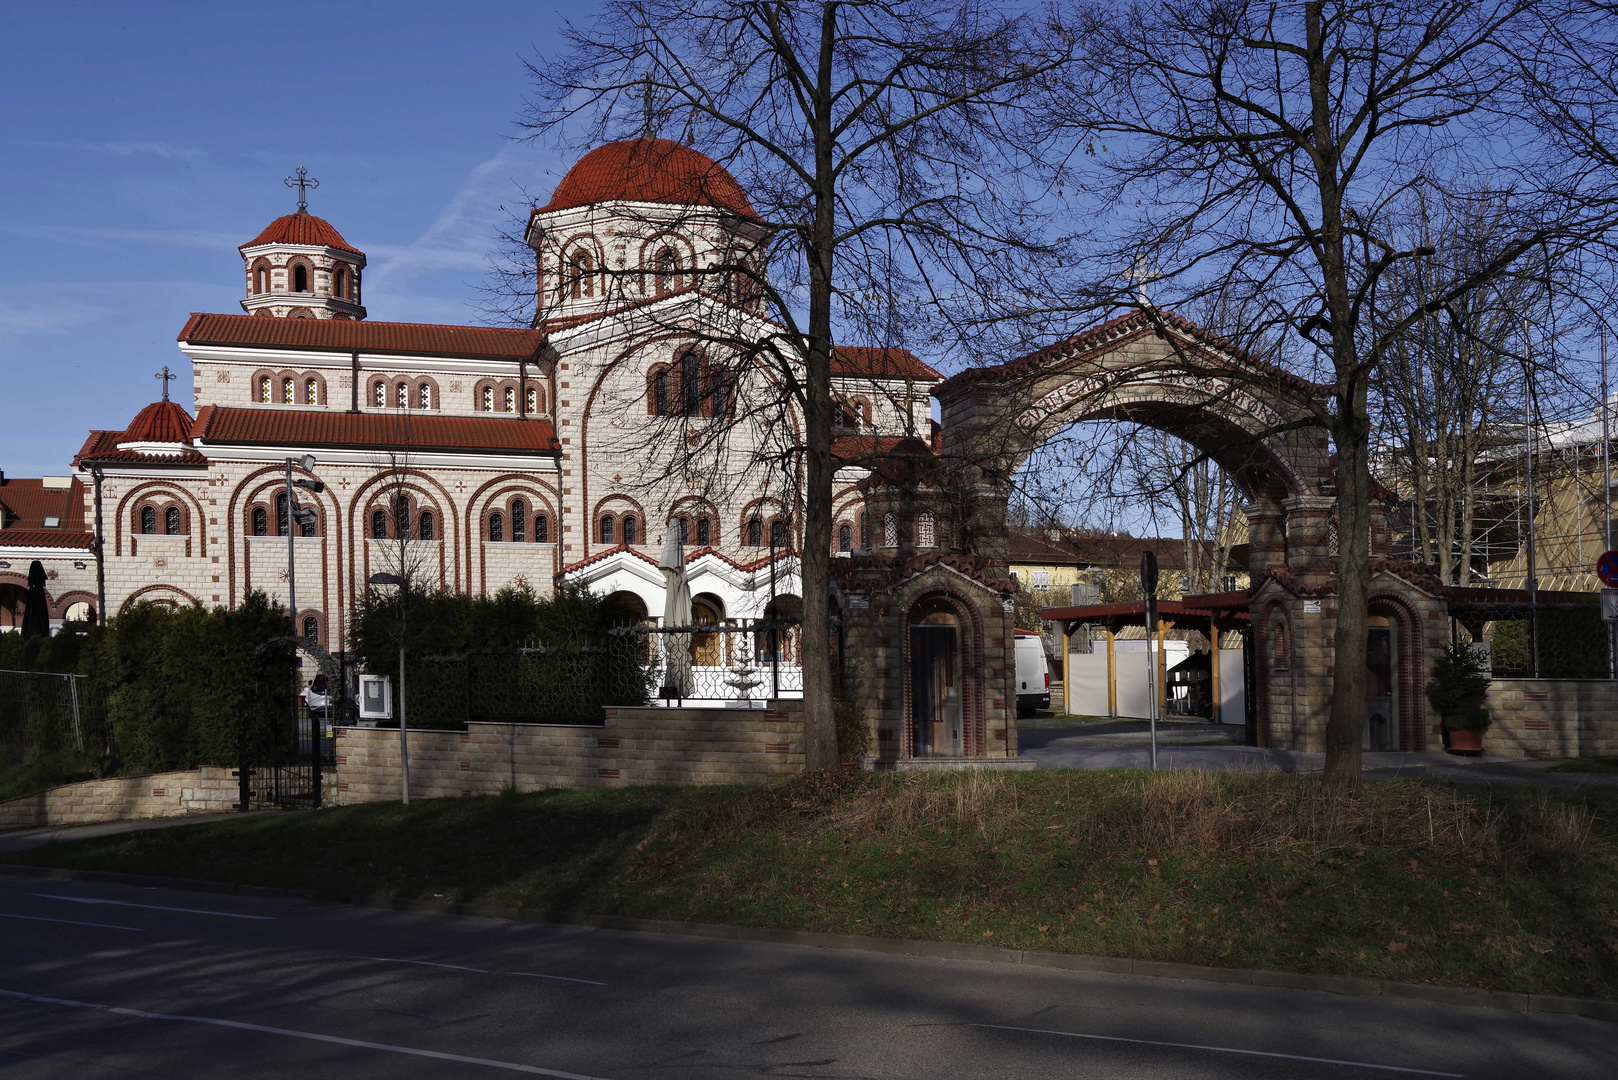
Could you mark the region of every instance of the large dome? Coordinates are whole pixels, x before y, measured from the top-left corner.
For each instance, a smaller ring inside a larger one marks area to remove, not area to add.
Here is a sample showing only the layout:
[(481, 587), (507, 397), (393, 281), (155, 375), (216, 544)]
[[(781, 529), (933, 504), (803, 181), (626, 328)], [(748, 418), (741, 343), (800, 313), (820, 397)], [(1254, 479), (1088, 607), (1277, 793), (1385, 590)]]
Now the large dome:
[(724, 168), (700, 152), (670, 140), (639, 138), (604, 145), (589, 152), (563, 178), (550, 201), (540, 212), (551, 212), (611, 201), (628, 201), (716, 207), (750, 218), (757, 217), (743, 189)]
[(258, 237), (241, 246), (240, 250), (268, 244), (280, 244), (330, 247), (355, 254), (363, 254), (347, 242), (330, 223), (319, 217), (303, 212), (277, 217)]
[(193, 419), (179, 404), (165, 398), (142, 409), (121, 435), (118, 445), (133, 444), (189, 444)]

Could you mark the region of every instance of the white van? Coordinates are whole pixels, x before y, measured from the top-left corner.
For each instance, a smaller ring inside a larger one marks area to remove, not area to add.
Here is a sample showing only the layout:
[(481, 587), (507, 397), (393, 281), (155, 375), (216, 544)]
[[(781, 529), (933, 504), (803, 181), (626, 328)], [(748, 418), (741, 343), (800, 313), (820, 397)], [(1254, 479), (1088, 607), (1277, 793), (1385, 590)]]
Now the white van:
[(1016, 629), (1014, 650), (1017, 691), (1017, 712), (1020, 717), (1030, 716), (1037, 709), (1048, 709), (1050, 705), (1050, 677), (1041, 635), (1032, 631)]

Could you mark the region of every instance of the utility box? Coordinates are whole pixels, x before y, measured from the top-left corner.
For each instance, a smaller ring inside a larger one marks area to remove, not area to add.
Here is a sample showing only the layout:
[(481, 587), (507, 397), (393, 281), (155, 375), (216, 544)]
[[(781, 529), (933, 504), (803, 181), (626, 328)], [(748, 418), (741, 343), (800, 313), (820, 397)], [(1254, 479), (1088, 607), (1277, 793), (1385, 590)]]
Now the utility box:
[(388, 676), (366, 675), (361, 674), (360, 680), (359, 715), (364, 720), (392, 719), (391, 680)]

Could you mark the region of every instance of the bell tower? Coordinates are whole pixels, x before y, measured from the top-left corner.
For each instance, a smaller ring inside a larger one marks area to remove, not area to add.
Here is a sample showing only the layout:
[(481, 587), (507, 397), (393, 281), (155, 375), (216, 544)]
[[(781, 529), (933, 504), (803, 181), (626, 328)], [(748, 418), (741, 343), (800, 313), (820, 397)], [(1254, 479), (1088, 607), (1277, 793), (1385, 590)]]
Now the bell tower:
[(307, 212), (307, 192), (319, 185), (300, 165), (293, 176), (286, 177), (285, 184), (298, 190), (297, 212), (276, 219), (256, 238), (238, 248), (246, 267), (246, 294), (241, 307), (251, 315), (288, 318), (365, 319), (366, 312), (361, 303), (361, 276), (367, 257), (351, 245), (325, 220)]

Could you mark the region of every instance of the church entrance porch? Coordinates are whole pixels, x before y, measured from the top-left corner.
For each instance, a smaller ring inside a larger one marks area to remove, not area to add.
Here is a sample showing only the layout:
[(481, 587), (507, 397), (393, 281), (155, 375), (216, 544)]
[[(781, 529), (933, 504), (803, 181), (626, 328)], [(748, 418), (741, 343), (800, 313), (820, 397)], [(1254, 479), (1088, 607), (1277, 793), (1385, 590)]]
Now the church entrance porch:
[(912, 625), (910, 633), (912, 692), (912, 756), (919, 758), (939, 756), (962, 757), (962, 720), (959, 648), (959, 631), (953, 613), (938, 611), (924, 616), (920, 623)]

